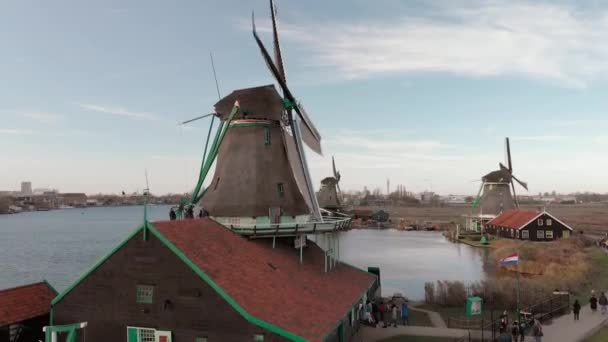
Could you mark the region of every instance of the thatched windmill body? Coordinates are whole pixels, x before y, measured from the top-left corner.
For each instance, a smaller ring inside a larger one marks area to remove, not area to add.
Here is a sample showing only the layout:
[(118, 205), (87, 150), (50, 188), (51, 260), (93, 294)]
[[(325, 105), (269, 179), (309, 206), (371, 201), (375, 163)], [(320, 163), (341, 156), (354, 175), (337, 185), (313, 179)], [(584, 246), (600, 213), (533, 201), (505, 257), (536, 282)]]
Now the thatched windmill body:
[(473, 205), (473, 211), (480, 215), (491, 215), (495, 216), (507, 210), (520, 207), (517, 200), (514, 181), (521, 185), (527, 191), (527, 183), (520, 180), (513, 174), (513, 168), (511, 155), (509, 138), (507, 136), (506, 143), (507, 166), (499, 162), (499, 170), (492, 171), (481, 178), (481, 185)]
[(509, 138), (506, 138), (506, 151), (507, 167), (503, 163), (499, 163), (499, 169), (482, 176), (479, 190), (473, 203), (471, 213), (465, 216), (465, 229), (468, 230), (482, 231), (485, 224), (503, 212), (510, 209), (519, 207), (516, 194), (514, 181), (520, 184), (523, 188), (527, 190), (527, 183), (520, 180), (513, 174), (513, 167), (511, 155)]
[[(272, 14), (274, 55), (274, 61), (258, 36), (252, 15), (253, 36), (269, 69), (279, 85), (281, 96), (273, 84), (236, 90), (217, 101), (212, 121), (216, 116), (221, 120), (208, 154), (206, 146), (198, 182), (192, 194), (191, 204), (198, 206), (214, 219), (241, 234), (255, 237), (302, 234), (332, 231), (346, 227), (350, 223), (347, 219), (327, 221), (322, 218), (306, 160), (304, 144), (317, 153), (321, 154), (321, 137), (307, 113), (288, 87), (278, 37), (274, 1), (270, 0)], [(203, 183), (215, 163), (216, 167), (209, 186), (205, 188)]]
[(341, 178), (341, 174), (337, 171), (334, 158), (332, 156), (332, 161), (333, 177), (328, 177), (324, 178), (321, 182), (321, 187), (317, 195), (319, 204), (320, 207), (329, 211), (335, 212), (336, 211), (341, 211), (342, 207), (342, 195), (340, 189), (339, 183)]

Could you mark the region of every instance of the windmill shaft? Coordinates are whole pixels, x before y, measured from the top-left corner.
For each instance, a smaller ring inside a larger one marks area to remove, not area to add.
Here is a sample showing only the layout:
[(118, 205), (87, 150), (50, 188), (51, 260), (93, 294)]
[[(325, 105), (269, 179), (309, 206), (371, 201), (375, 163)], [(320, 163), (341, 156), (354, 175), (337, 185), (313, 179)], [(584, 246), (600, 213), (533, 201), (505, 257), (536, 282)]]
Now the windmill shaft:
[(202, 115), (186, 121), (182, 122), (181, 125), (184, 125), (201, 119), (214, 115), (216, 115), (216, 113), (211, 113), (203, 115)]

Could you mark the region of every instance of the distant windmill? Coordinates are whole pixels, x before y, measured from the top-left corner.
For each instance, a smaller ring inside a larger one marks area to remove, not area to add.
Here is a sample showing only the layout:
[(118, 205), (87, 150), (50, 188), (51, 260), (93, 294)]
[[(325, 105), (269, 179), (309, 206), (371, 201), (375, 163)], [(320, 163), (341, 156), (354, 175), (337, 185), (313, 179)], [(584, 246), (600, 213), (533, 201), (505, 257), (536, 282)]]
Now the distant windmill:
[(337, 171), (334, 159), (332, 155), (332, 161), (333, 177), (328, 177), (324, 178), (321, 182), (321, 188), (318, 193), (317, 197), (318, 197), (319, 206), (324, 209), (331, 211), (339, 211), (342, 207), (342, 194), (340, 188), (339, 183), (341, 176), (338, 170)]
[(499, 162), (499, 170), (493, 171), (485, 175), (481, 179), (481, 185), (476, 198), (473, 204), (473, 209), (484, 215), (497, 215), (504, 211), (514, 208), (519, 208), (519, 204), (517, 200), (514, 183), (514, 180), (522, 186), (527, 192), (528, 188), (527, 183), (520, 180), (513, 173), (513, 168), (510, 147), (509, 139), (507, 136), (506, 141), (507, 166)]

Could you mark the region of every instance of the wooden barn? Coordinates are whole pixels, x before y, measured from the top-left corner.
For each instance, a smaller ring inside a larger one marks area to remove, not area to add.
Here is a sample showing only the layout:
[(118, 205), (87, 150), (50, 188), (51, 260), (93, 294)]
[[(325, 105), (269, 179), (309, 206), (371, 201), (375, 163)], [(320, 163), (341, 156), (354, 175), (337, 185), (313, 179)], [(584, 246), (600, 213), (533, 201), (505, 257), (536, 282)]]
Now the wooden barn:
[(46, 281), (17, 287), (0, 290), (0, 341), (15, 342), (26, 342), (44, 340), (43, 327), (49, 324), (49, 311), (51, 302), (57, 293)]
[(135, 231), (109, 254), (52, 302), (52, 325), (64, 325), (86, 323), (86, 328), (78, 332), (78, 341), (179, 342), (248, 341), (352, 341), (359, 327), (359, 305), (376, 291), (377, 279), (374, 275), (338, 261), (333, 269), (326, 271), (327, 260), (323, 250), (309, 239), (302, 250), (294, 248), (294, 238), (260, 239), (246, 239), (209, 218), (147, 223)]
[(501, 214), (486, 224), (485, 231), (491, 234), (501, 237), (535, 241), (549, 241), (562, 238), (568, 238), (572, 235), (573, 229), (565, 223), (546, 211), (530, 211), (515, 209), (511, 209)]

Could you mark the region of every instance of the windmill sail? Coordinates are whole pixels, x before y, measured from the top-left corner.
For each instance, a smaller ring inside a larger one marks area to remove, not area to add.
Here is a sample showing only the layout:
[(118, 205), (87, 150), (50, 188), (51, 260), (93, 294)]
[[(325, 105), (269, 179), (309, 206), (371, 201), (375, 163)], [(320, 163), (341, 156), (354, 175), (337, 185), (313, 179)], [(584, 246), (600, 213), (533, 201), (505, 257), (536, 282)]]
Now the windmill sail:
[(284, 143), (287, 156), (297, 185), (309, 208), (312, 215), (316, 218), (320, 220), (321, 216), (318, 203), (312, 184), (304, 152), (301, 143), (301, 139), (300, 128), (296, 118), (293, 118), (292, 133), (291, 135), (285, 128), (283, 132)]

